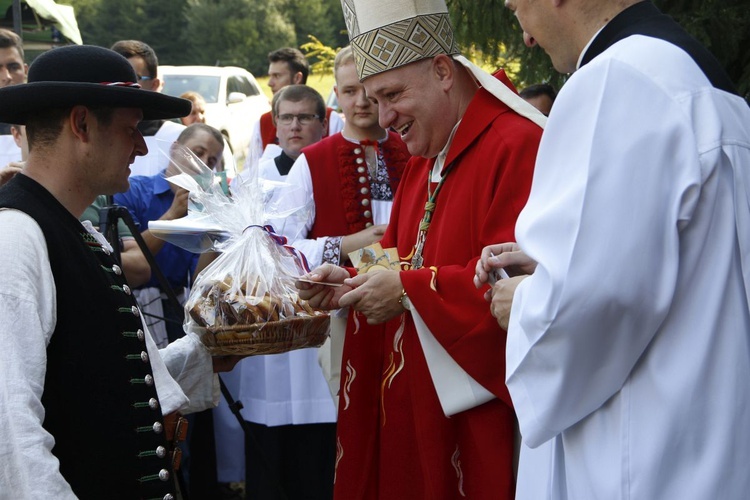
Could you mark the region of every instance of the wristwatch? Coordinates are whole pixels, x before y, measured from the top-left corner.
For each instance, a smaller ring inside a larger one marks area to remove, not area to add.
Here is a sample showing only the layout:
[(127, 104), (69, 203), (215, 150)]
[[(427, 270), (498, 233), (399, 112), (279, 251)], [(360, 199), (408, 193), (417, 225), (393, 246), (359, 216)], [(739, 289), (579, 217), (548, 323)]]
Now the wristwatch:
[(412, 310), (411, 309), (411, 303), (409, 298), (405, 290), (403, 289), (402, 288), (402, 293), (399, 299), (399, 302), (404, 309), (408, 311)]

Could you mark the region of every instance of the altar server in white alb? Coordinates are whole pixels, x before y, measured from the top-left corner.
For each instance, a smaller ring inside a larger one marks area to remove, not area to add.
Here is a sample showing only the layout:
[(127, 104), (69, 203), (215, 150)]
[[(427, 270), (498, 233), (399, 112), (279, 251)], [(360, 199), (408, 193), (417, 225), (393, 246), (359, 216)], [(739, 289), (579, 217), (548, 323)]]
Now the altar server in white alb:
[(508, 324), (507, 383), (518, 415), (523, 442), (516, 498), (524, 499), (747, 499), (750, 491), (750, 189), (750, 110), (714, 58), (649, 1), (567, 0), (552, 2), (505, 0), (521, 24), (528, 45), (541, 44), (560, 72), (573, 73), (559, 94), (541, 141), (530, 198), (516, 226), (517, 243), (487, 247), (477, 268), (477, 286), (497, 267), (532, 275), (499, 280), (492, 290), (492, 311), (502, 325)]

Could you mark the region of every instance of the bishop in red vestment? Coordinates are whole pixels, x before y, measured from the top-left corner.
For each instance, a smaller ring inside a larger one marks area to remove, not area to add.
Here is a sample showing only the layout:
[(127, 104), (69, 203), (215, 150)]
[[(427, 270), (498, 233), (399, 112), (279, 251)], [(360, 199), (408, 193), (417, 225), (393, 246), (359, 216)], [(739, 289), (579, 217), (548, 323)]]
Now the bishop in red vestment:
[[(513, 92), (457, 55), (454, 49), (381, 68), (382, 54), (371, 43), (371, 32), (356, 26), (358, 11), (346, 16), (350, 34), (365, 33), (351, 39), (367, 95), (378, 101), (381, 126), (399, 132), (412, 155), (397, 191), (388, 228), (380, 243), (384, 248), (395, 247), (401, 260), (401, 270), (361, 274), (327, 264), (311, 272), (310, 279), (343, 283), (337, 288), (299, 283), (300, 295), (317, 308), (350, 307), (341, 368), (335, 494), (336, 499), (512, 499), (514, 494), (513, 461), (515, 416), (505, 381), (505, 333), (490, 314), (483, 293), (472, 285), (475, 268), (483, 247), (494, 241), (513, 241), (515, 221), (527, 201), (544, 117)], [(435, 362), (436, 349), (464, 374), (457, 378), (476, 401), (456, 408), (451, 399), (457, 392), (437, 383), (444, 373)], [(377, 36), (392, 36), (394, 44), (409, 42), (398, 40), (398, 29), (381, 30)], [(346, 2), (345, 11), (369, 3), (365, 0)], [(425, 23), (434, 21), (434, 5)]]

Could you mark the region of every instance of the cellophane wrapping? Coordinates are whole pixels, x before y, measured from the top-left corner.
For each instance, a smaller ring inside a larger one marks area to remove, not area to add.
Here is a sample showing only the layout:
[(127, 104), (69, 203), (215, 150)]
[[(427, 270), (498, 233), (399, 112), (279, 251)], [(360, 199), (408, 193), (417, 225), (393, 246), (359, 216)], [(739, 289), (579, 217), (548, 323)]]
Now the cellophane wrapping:
[[(279, 209), (281, 193), (288, 193), (289, 185), (258, 179), (257, 174), (234, 179), (228, 196), (213, 180), (213, 173), (185, 147), (173, 161), (179, 165), (182, 178), (176, 182), (191, 185), (190, 210), (211, 221), (226, 236), (213, 244), (212, 250), (221, 253), (196, 278), (186, 303), (186, 331), (199, 337), (214, 355), (252, 355), (280, 353), (303, 347), (318, 347), (328, 336), (329, 318), (327, 313), (314, 310), (299, 297), (294, 280), (307, 272), (304, 257), (286, 244), (286, 239), (275, 234), (268, 221), (278, 221), (312, 208), (312, 199), (303, 206)], [(185, 175), (194, 179), (194, 185), (185, 179)]]

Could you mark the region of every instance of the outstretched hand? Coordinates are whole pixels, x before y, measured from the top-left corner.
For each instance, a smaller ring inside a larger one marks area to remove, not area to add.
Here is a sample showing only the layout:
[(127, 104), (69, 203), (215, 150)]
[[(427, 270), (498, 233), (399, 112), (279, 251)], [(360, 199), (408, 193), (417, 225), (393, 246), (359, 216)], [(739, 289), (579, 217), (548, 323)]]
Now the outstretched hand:
[(302, 277), (314, 282), (338, 284), (341, 286), (333, 286), (321, 284), (316, 284), (305, 281), (296, 281), (295, 285), (299, 291), (300, 298), (307, 300), (310, 306), (316, 309), (329, 310), (340, 308), (339, 300), (343, 295), (352, 290), (351, 286), (344, 284), (344, 281), (350, 277), (349, 273), (343, 268), (329, 264), (324, 264)]

